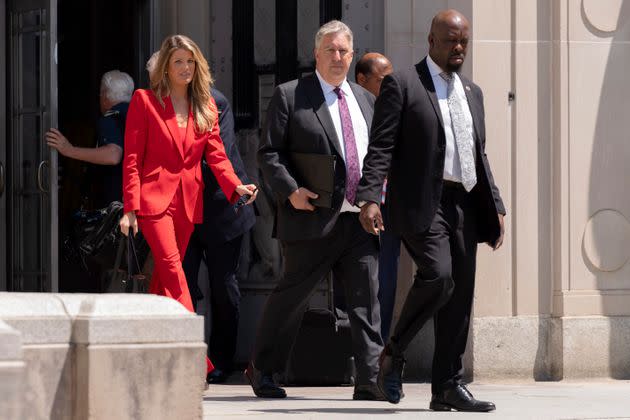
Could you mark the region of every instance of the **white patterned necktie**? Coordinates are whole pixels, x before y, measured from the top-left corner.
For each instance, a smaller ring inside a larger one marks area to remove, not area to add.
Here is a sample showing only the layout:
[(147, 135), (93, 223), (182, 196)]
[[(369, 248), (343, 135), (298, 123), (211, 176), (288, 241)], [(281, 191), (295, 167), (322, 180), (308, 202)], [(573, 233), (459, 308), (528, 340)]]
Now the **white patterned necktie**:
[(473, 142), (472, 133), (467, 127), (463, 105), (455, 90), (455, 78), (452, 73), (443, 72), (439, 75), (448, 82), (447, 93), (447, 101), (450, 113), (452, 128), (458, 153), (461, 169), (462, 183), (466, 191), (470, 192), (477, 183), (475, 162), (472, 148)]

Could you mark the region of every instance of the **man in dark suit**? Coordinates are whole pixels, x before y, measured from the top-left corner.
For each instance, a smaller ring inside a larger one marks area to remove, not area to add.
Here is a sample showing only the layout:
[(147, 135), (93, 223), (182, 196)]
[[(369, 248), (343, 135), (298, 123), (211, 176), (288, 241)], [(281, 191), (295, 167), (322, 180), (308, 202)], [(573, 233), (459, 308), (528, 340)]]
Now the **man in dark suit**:
[[(400, 237), (387, 230), (380, 233), (379, 238), (380, 242), (379, 263), (379, 290), (378, 294), (381, 313), (381, 336), (385, 341), (389, 336), (395, 302), (398, 270), (400, 255)], [(363, 55), (358, 61), (355, 68), (355, 78), (358, 84), (370, 91), (378, 98), (381, 85), (384, 77), (392, 73), (393, 69), (391, 62), (384, 55), (374, 52), (370, 52)], [(386, 207), (382, 206), (383, 223), (388, 224), (389, 219)], [(386, 201), (386, 183), (385, 181), (381, 201), (381, 206)]]
[[(418, 267), (413, 285), (409, 293), (394, 331), (380, 358), (379, 387), (390, 402), (397, 403), (402, 395), (403, 352), (426, 321), (433, 316), (435, 325), (435, 350), (432, 371), (432, 410), (490, 411), (496, 409), (493, 403), (476, 400), (461, 382), (463, 369), (462, 358), (466, 346), (474, 289), (477, 242), (487, 242), (494, 249), (500, 248), (503, 240), (503, 217), (505, 210), (498, 190), (494, 182), (485, 151), (485, 137), (483, 96), (479, 87), (457, 73), (463, 64), (469, 39), (469, 23), (463, 15), (453, 9), (438, 13), (434, 18), (428, 39), (430, 47), (428, 56), (410, 70), (397, 71), (385, 78), (376, 104), (369, 151), (364, 164), (364, 172), (357, 194), (357, 202), (362, 205), (360, 218), (365, 230), (376, 234), (385, 228), (401, 235), (407, 249)], [(388, 179), (387, 205), (390, 216), (389, 225), (384, 227), (378, 203), (384, 178)]]
[[(245, 373), (257, 397), (282, 398), (287, 394), (273, 382), (272, 373), (283, 371), (310, 297), (321, 279), (331, 271), (344, 285), (352, 334), (353, 351), (358, 372), (353, 399), (383, 399), (376, 386), (378, 357), (382, 348), (377, 290), (378, 286), (377, 272), (378, 240), (361, 229), (358, 217), (359, 208), (354, 205), (356, 188), (361, 175), (361, 165), (368, 146), (368, 128), (372, 119), (374, 96), (359, 86), (347, 80), (346, 76), (353, 57), (352, 31), (340, 21), (331, 21), (320, 28), (315, 38), (316, 73), (278, 86), (269, 105), (259, 153), (259, 162), (263, 176), (276, 197), (275, 235), (281, 242), (284, 259), (284, 274), (268, 300), (259, 325), (252, 361)], [(294, 169), (291, 152), (334, 156), (336, 160), (331, 208), (316, 207), (309, 201), (318, 197), (302, 184)]]
[[(204, 160), (201, 164), (204, 183), (204, 208), (203, 223), (196, 225), (187, 249), (183, 265), (195, 310), (198, 303), (204, 296), (199, 286), (198, 277), (201, 260), (205, 261), (207, 267), (210, 296), (209, 295), (211, 325), (208, 337), (208, 354), (216, 368), (207, 375), (207, 383), (219, 383), (224, 382), (232, 369), (238, 330), (240, 293), (236, 277), (243, 236), (255, 224), (255, 216), (252, 206), (243, 206), (236, 210), (228, 201), (217, 183), (216, 179)], [(234, 138), (234, 118), (227, 98), (218, 90), (212, 89), (212, 95), (216, 102), (219, 113), (220, 134), (228, 157), (238, 177), (245, 182), (248, 178)]]

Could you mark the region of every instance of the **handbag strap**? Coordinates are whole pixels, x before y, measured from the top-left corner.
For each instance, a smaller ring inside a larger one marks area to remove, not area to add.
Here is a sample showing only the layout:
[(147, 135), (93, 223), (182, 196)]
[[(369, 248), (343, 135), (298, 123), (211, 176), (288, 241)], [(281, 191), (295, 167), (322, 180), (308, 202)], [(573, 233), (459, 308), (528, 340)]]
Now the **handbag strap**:
[(122, 261), (122, 255), (124, 251), (125, 246), (125, 242), (124, 238), (121, 238), (118, 245), (116, 255), (115, 261), (114, 268), (111, 275), (111, 281), (115, 280), (120, 268)]
[(127, 239), (127, 267), (129, 280), (134, 277), (140, 281), (146, 277), (142, 274), (136, 250), (133, 231), (130, 230)]

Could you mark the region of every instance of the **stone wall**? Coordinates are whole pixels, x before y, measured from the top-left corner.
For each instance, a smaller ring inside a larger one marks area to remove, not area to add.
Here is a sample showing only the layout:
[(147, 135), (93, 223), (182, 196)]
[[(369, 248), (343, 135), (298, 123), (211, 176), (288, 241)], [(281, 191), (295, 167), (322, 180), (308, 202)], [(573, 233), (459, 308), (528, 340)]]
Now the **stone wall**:
[(202, 415), (201, 403), (204, 383), (206, 346), (203, 340), (203, 319), (189, 312), (175, 300), (152, 295), (118, 294), (96, 295), (15, 293), (0, 293), (0, 405), (4, 418), (27, 419), (169, 419), (177, 418), (200, 419)]

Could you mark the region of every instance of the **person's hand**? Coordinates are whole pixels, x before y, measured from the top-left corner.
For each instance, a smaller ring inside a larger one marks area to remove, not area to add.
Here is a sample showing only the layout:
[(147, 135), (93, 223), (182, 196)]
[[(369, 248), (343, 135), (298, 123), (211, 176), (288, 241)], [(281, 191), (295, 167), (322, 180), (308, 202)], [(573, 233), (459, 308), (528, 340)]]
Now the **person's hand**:
[(239, 193), (239, 196), (248, 195), (251, 197), (245, 202), (245, 205), (248, 205), (252, 203), (256, 199), (258, 192), (258, 188), (253, 184), (249, 184), (245, 185), (241, 185), (237, 186), (235, 190), (238, 195)]
[(134, 211), (131, 211), (124, 214), (121, 219), (119, 223), (120, 228), (122, 233), (126, 236), (128, 236), (131, 227), (135, 236), (138, 232), (138, 226), (136, 216)]
[(494, 251), (495, 251), (501, 247), (504, 239), (505, 230), (504, 225), (504, 215), (502, 214), (498, 214), (498, 216), (500, 227), (500, 234), (499, 238), (495, 241), (494, 245), (491, 245)]
[(371, 234), (378, 235), (380, 231), (384, 231), (385, 229), (383, 222), (382, 216), (379, 205), (373, 202), (368, 202), (362, 206), (360, 211), (359, 218), (361, 224), (365, 231)]
[(63, 134), (58, 130), (52, 127), (45, 135), (46, 141), (49, 146), (55, 149), (64, 156), (68, 156), (73, 147), (73, 146)]
[(289, 200), (291, 204), (295, 209), (299, 210), (314, 211), (315, 207), (310, 203), (309, 199), (317, 199), (319, 195), (303, 187), (300, 187), (289, 196)]

